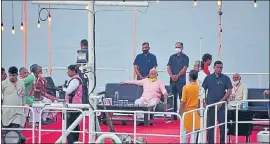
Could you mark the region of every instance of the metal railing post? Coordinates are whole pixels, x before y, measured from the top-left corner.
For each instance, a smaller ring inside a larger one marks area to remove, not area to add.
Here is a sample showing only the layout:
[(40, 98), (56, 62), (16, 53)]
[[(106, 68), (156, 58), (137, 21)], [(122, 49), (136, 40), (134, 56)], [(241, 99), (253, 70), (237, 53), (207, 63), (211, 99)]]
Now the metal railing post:
[(34, 111), (32, 107), (26, 106), (16, 106), (6, 105), (2, 105), (2, 108), (24, 108), (24, 109), (26, 108), (31, 111), (32, 115), (32, 122), (33, 120), (32, 124), (32, 128), (2, 128), (2, 130), (32, 130), (32, 143), (35, 143), (35, 120)]

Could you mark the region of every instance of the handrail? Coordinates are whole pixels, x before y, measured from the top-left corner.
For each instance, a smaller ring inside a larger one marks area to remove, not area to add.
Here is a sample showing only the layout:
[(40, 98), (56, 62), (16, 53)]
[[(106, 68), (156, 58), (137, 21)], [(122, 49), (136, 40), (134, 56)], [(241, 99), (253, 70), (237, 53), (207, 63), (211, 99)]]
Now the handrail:
[[(134, 135), (133, 139), (136, 144), (136, 141), (137, 135), (141, 135), (148, 136), (146, 135), (155, 136), (162, 136), (179, 137), (180, 139), (180, 135), (173, 135), (157, 134), (143, 134), (137, 133), (137, 127), (136, 123), (137, 119), (137, 113), (150, 114), (159, 114), (174, 115), (178, 116), (181, 121), (181, 117), (178, 113), (172, 112), (160, 112), (144, 111), (134, 111), (118, 110), (96, 110), (92, 111), (89, 111), (89, 117), (95, 113), (107, 112), (112, 113), (133, 113), (134, 117), (134, 129), (133, 133), (123, 133), (117, 132), (113, 134), (132, 134)], [(93, 143), (93, 141), (91, 141), (91, 135), (100, 134), (109, 133), (107, 132), (93, 132), (89, 125), (90, 132), (89, 133), (89, 143)], [(178, 141), (181, 142), (181, 139)], [(89, 122), (90, 124), (90, 120), (89, 118)], [(179, 125), (180, 127), (180, 122)]]
[[(270, 100), (268, 99), (252, 99), (248, 100), (242, 100), (237, 103), (236, 108), (236, 125), (235, 132), (236, 130), (235, 138), (236, 136), (235, 143), (238, 143), (238, 126), (239, 128), (238, 123), (247, 123), (250, 121), (243, 121), (239, 122), (239, 117), (238, 119), (239, 114), (239, 110), (240, 104), (242, 104), (244, 102), (269, 102)], [(270, 121), (268, 120), (267, 120), (268, 122)]]
[[(260, 89), (261, 87), (261, 76), (266, 76), (268, 75), (269, 77), (270, 73), (238, 73), (241, 75), (247, 75), (254, 76), (258, 76), (258, 85)], [(130, 74), (128, 69), (118, 68), (97, 68), (97, 70), (110, 71), (110, 70), (113, 71), (126, 72), (128, 76), (128, 80), (130, 80)], [(51, 71), (52, 69), (52, 71), (55, 70), (65, 70), (68, 68), (64, 67), (52, 67)], [(47, 74), (48, 75), (49, 73), (48, 68), (43, 68), (43, 69)], [(167, 70), (158, 70), (158, 72), (167, 72)], [(232, 75), (235, 73), (224, 73), (224, 74), (228, 75)], [(187, 75), (190, 72), (186, 72)]]
[(33, 120), (32, 124), (32, 128), (2, 128), (2, 130), (32, 130), (32, 143), (35, 143), (35, 125), (34, 121), (35, 123), (34, 111), (32, 107), (26, 106), (18, 106), (6, 105), (2, 105), (2, 108), (27, 108), (31, 111), (32, 115), (32, 122)]
[[(264, 75), (268, 75), (269, 77), (270, 73), (238, 73), (241, 75), (249, 75), (258, 76), (258, 85), (260, 89), (261, 87), (261, 76)], [(167, 72), (167, 70), (158, 70), (158, 72)], [(236, 73), (223, 73), (227, 75), (232, 75)], [(186, 74), (190, 73), (188, 71), (187, 70)]]
[[(130, 79), (130, 75), (128, 69), (116, 68), (96, 68), (96, 70), (105, 71), (114, 71), (123, 72), (127, 73), (128, 77), (128, 79)], [(53, 67), (52, 66), (51, 71), (58, 70), (67, 70), (67, 68), (65, 67)], [(48, 73), (48, 68), (42, 68), (45, 72), (46, 70), (47, 76), (49, 72)]]
[[(85, 114), (81, 109), (77, 108), (68, 108), (62, 107), (64, 108), (56, 107), (45, 107), (43, 108), (42, 108), (39, 114), (39, 119), (41, 122), (42, 112), (45, 110), (51, 110), (49, 109), (58, 110), (62, 110), (62, 112), (65, 111), (69, 110), (74, 111), (78, 111), (82, 113), (83, 119), (83, 127), (82, 131), (71, 131), (65, 128), (67, 127), (65, 125), (64, 128), (62, 124), (62, 130), (42, 130), (41, 123), (39, 123), (38, 138), (38, 143), (41, 143), (41, 131), (45, 131), (49, 132), (47, 131), (54, 132), (60, 132), (64, 133), (64, 138), (62, 134), (62, 139), (66, 139), (66, 137), (65, 136), (72, 132), (81, 133), (83, 134), (82, 143), (85, 143)], [(65, 120), (66, 122), (66, 118), (65, 116)], [(64, 143), (63, 141), (60, 143)], [(70, 127), (72, 126), (71, 124)], [(66, 116), (66, 113), (65, 114)]]
[[(203, 141), (201, 142), (205, 143), (206, 141), (206, 130), (209, 129), (214, 128), (214, 143), (216, 143), (216, 136), (217, 130), (216, 128), (222, 125), (225, 125), (225, 142), (227, 142), (227, 131), (226, 133), (227, 127), (227, 110), (228, 108), (227, 103), (226, 101), (222, 101), (220, 102), (219, 102), (207, 105), (205, 108), (204, 119), (204, 128)], [(225, 103), (225, 122), (223, 123), (219, 123), (217, 126), (216, 124), (217, 118), (217, 114), (218, 110), (217, 109), (217, 105), (218, 105), (220, 104), (224, 105)], [(207, 116), (209, 107), (213, 107), (214, 106), (215, 108), (215, 121), (214, 126), (207, 127)]]
[[(181, 122), (180, 133), (181, 139), (181, 143), (188, 143), (186, 142), (184, 137), (186, 137), (186, 136), (194, 133), (198, 133), (198, 130), (195, 130), (195, 112), (201, 111), (206, 109), (204, 108), (200, 108), (192, 110), (191, 110), (183, 113)], [(183, 133), (185, 132), (184, 125), (185, 120), (184, 120), (186, 115), (190, 113), (192, 113), (193, 120), (192, 123), (192, 130), (191, 132)], [(197, 143), (193, 141), (192, 141), (189, 143)], [(194, 139), (193, 137), (192, 140)]]

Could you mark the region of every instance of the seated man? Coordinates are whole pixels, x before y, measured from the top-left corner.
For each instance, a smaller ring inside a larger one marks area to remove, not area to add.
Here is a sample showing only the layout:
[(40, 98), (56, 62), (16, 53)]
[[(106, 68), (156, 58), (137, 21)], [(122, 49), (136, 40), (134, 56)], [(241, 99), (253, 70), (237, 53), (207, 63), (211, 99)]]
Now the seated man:
[(248, 91), (245, 85), (241, 82), (241, 78), (240, 74), (236, 73), (233, 76), (233, 82), (232, 80), (233, 87), (232, 92), (230, 96), (227, 101), (228, 101), (228, 107), (231, 108), (235, 108), (236, 106), (239, 101), (247, 99), (247, 95)]
[[(57, 97), (51, 95), (47, 93), (47, 83), (46, 79), (42, 76), (42, 67), (40, 66), (38, 67), (40, 74), (39, 72), (39, 76), (36, 81), (36, 89), (34, 93), (34, 97), (37, 99), (41, 99), (39, 100), (43, 103), (50, 103), (57, 102)], [(54, 118), (57, 113), (53, 112), (44, 111), (42, 115), (42, 124), (48, 124), (52, 123)]]
[[(150, 107), (153, 106), (157, 105), (159, 103), (162, 93), (166, 99), (167, 95), (168, 96), (165, 86), (163, 82), (157, 79), (158, 73), (156, 69), (151, 69), (149, 73), (149, 78), (146, 78), (141, 80), (137, 80), (121, 82), (120, 84), (134, 84), (139, 86), (143, 86), (143, 93), (141, 97), (139, 99), (135, 100), (135, 105), (145, 105)], [(138, 118), (143, 118), (143, 114), (138, 114)]]

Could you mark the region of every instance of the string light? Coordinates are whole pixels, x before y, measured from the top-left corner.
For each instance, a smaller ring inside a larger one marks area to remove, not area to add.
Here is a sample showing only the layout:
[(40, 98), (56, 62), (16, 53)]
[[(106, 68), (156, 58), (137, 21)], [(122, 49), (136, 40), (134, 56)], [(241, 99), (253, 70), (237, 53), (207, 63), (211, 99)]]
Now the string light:
[(4, 25), (2, 21), (1, 23), (1, 27), (2, 33), (4, 30)]
[(257, 8), (257, 0), (254, 0), (254, 8)]
[(21, 24), (20, 28), (23, 32), (24, 27), (23, 26), (23, 2), (21, 2)]
[(195, 8), (197, 5), (197, 0), (194, 0), (193, 5)]
[(15, 35), (15, 29), (13, 24), (12, 29), (12, 34)]
[(24, 27), (23, 26), (23, 22), (21, 22), (21, 27), (20, 28), (23, 32)]
[(217, 3), (218, 8), (221, 8), (222, 4), (221, 0), (218, 0)]
[(40, 28), (40, 21), (38, 19), (37, 28)]
[(50, 23), (51, 21), (51, 15), (49, 13), (48, 20)]

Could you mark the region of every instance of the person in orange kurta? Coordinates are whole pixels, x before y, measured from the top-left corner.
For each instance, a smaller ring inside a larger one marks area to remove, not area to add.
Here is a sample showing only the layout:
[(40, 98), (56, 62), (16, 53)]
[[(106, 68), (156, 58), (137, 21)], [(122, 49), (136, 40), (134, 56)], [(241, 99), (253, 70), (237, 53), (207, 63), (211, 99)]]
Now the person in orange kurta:
[[(189, 79), (190, 83), (183, 87), (182, 93), (182, 97), (179, 112), (181, 116), (182, 116), (184, 112), (186, 112), (200, 108), (199, 107), (199, 86), (196, 82), (196, 81), (198, 77), (198, 72), (195, 70), (191, 70), (189, 74)], [(186, 132), (190, 132), (201, 129), (200, 128), (200, 118), (199, 111), (194, 111), (196, 112), (191, 112), (186, 114), (184, 117), (184, 127)], [(191, 134), (191, 143), (196, 143), (196, 142), (198, 139), (198, 133), (193, 133), (195, 134)], [(186, 142), (186, 136), (184, 136), (184, 142)], [(195, 122), (193, 125), (193, 120), (195, 117)]]

